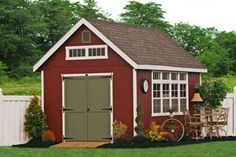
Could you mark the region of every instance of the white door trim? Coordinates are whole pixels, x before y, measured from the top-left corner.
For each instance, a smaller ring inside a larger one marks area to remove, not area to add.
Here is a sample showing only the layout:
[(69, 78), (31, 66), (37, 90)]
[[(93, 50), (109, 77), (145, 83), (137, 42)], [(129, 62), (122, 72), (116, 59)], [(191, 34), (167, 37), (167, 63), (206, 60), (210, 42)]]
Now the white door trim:
[(112, 143), (114, 141), (113, 136), (113, 124), (112, 126), (113, 122), (113, 73), (83, 73), (81, 74), (61, 74), (62, 82), (62, 141), (64, 141), (63, 137), (65, 136), (65, 112), (64, 114), (63, 109), (65, 106), (65, 85), (63, 77), (64, 78), (75, 77), (92, 76), (111, 76), (110, 83), (110, 102), (112, 110), (111, 113), (110, 118), (111, 122), (110, 127), (111, 125), (111, 132), (110, 130), (112, 139), (110, 142)]

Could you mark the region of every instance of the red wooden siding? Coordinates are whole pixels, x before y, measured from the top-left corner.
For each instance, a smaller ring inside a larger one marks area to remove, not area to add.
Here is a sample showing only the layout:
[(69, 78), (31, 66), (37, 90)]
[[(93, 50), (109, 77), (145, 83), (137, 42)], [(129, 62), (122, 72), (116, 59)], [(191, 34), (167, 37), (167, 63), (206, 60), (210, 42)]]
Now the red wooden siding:
[[(149, 128), (151, 121), (155, 121), (160, 125), (168, 118), (170, 117), (166, 116), (155, 116), (153, 117), (151, 116), (152, 112), (152, 81), (151, 76), (152, 78), (152, 72), (150, 71), (146, 71), (142, 70), (144, 71), (138, 71), (137, 74), (137, 84), (138, 100), (142, 105), (143, 114), (143, 118), (144, 128), (145, 130)], [(199, 73), (188, 73), (189, 93), (189, 101), (190, 103), (189, 108), (191, 112), (193, 109), (193, 104), (190, 102), (193, 96), (194, 92), (194, 88), (196, 84), (199, 84)], [(147, 79), (149, 81), (149, 85), (150, 84), (148, 93), (143, 93), (141, 87), (141, 82), (143, 79)], [(183, 122), (183, 116), (177, 116), (175, 117)]]
[(60, 142), (62, 138), (62, 85), (61, 74), (89, 73), (113, 73), (113, 118), (121, 121), (128, 126), (128, 138), (131, 138), (133, 135), (133, 102), (132, 97), (133, 93), (132, 88), (132, 67), (127, 63), (110, 48), (108, 48), (108, 59), (88, 60), (83, 60), (65, 61), (65, 46), (93, 45), (106, 44), (96, 36), (96, 35), (92, 33), (92, 42), (88, 44), (83, 44), (81, 41), (81, 31), (87, 28), (82, 27), (70, 38), (57, 51), (43, 66), (40, 70), (44, 70), (44, 95), (45, 113), (47, 117), (47, 122), (50, 128), (55, 134), (58, 142)]

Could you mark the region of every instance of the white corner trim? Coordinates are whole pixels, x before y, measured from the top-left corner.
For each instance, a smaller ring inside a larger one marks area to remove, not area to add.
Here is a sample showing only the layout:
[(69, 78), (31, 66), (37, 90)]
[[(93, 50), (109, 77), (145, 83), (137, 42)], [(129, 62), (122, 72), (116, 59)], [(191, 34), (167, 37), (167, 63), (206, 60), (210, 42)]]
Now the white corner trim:
[(43, 113), (44, 111), (44, 72), (42, 69), (41, 74), (41, 106)]
[(137, 125), (135, 119), (137, 116), (137, 110), (136, 112), (137, 104), (137, 72), (134, 68), (133, 70), (133, 136), (137, 135), (136, 134), (136, 133), (134, 129)]
[(137, 64), (129, 57), (114, 44), (106, 37), (96, 28), (90, 23), (85, 19), (83, 18), (77, 22), (60, 40), (42, 57), (33, 67), (33, 72), (37, 71), (44, 62), (46, 62), (47, 59), (54, 54), (59, 47), (72, 35), (84, 24), (87, 27), (95, 34), (101, 39), (117, 53), (126, 61), (133, 67), (136, 68)]
[(168, 66), (151, 65), (139, 65), (138, 64), (137, 69), (146, 70), (155, 70), (166, 71), (170, 71), (185, 72), (196, 72), (203, 73), (207, 73), (207, 69), (191, 68), (178, 67)]

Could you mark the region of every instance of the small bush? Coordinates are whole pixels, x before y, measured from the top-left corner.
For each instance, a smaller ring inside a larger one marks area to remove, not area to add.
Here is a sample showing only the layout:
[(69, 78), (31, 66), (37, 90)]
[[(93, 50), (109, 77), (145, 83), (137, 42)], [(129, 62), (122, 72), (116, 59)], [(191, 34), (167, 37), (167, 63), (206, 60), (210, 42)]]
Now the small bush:
[(137, 106), (136, 110), (137, 114), (137, 118), (136, 116), (135, 121), (137, 125), (134, 129), (135, 129), (136, 135), (137, 136), (143, 137), (144, 136), (143, 125), (142, 119), (143, 113), (141, 105), (141, 104), (140, 102)]
[(113, 123), (113, 136), (115, 140), (121, 139), (124, 138), (127, 132), (127, 125), (124, 124), (120, 121), (115, 120)]
[(39, 105), (39, 100), (37, 96), (33, 96), (33, 98), (32, 98), (29, 106), (26, 110), (25, 118), (24, 127), (25, 132), (30, 136), (28, 137), (35, 138), (41, 138), (43, 133), (47, 128), (46, 122), (46, 118)]
[(146, 137), (152, 141), (153, 142), (161, 141), (169, 139), (168, 138), (168, 133), (162, 131), (162, 130), (161, 126), (157, 125), (156, 122), (151, 122), (150, 129), (145, 131), (146, 133)]
[(42, 135), (42, 141), (46, 141), (55, 142), (56, 138), (54, 134), (51, 130), (49, 130), (45, 131)]

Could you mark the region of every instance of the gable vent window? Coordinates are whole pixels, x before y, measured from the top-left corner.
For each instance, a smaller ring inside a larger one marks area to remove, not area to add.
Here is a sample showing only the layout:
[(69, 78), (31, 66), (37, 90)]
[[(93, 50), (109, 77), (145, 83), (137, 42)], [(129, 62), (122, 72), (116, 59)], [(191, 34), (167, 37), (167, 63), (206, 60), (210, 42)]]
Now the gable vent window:
[(108, 54), (107, 45), (91, 45), (87, 46), (72, 46), (66, 47), (66, 60), (75, 60), (98, 59), (106, 59), (108, 58)]
[(91, 32), (87, 30), (84, 30), (82, 33), (82, 43), (90, 43), (91, 41)]

